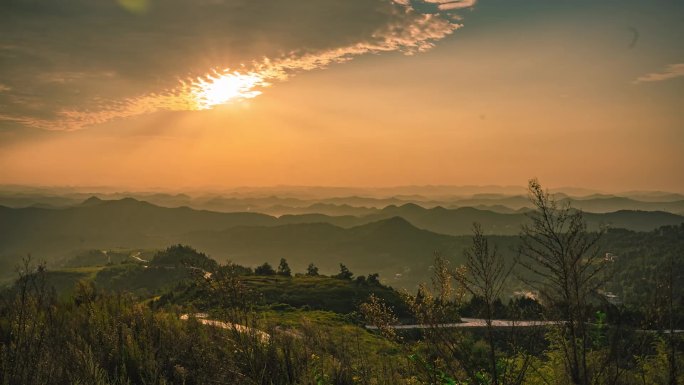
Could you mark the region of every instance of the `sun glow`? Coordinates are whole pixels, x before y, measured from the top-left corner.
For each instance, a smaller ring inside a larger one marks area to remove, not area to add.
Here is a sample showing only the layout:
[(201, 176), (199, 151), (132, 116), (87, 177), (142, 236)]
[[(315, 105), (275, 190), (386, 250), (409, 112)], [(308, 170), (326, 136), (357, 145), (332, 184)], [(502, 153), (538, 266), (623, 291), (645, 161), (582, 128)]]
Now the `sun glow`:
[(192, 80), (191, 86), (191, 94), (197, 105), (195, 109), (202, 110), (210, 109), (216, 106), (229, 103), (241, 99), (250, 99), (260, 95), (263, 92), (253, 89), (257, 87), (265, 87), (269, 85), (261, 75), (252, 72), (244, 74), (236, 71), (230, 72), (226, 71), (220, 72), (216, 71), (212, 74)]

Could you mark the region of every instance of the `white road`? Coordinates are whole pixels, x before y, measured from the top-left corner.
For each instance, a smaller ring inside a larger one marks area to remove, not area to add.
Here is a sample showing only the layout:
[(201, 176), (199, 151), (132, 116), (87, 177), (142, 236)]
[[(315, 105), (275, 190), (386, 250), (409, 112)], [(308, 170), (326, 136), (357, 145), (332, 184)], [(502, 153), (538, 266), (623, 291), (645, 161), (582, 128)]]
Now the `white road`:
[[(441, 328), (481, 328), (486, 327), (486, 319), (468, 318), (461, 318), (462, 322), (456, 323), (448, 323), (432, 325), (418, 324), (396, 325), (390, 327), (394, 329), (424, 329), (436, 327)], [(559, 324), (562, 321), (550, 321), (528, 320), (512, 321), (514, 320), (492, 320), (492, 326), (497, 328), (508, 327), (533, 327)], [(377, 329), (377, 327), (372, 325), (366, 325), (366, 328), (371, 329)]]
[[(267, 344), (270, 339), (270, 335), (260, 330), (254, 329), (243, 325), (232, 323), (214, 320), (207, 319), (208, 315), (205, 313), (195, 313), (192, 317), (196, 318), (202, 324), (216, 327), (226, 329), (234, 330), (240, 333), (247, 334), (253, 334), (259, 337), (260, 341)], [(187, 314), (180, 315), (180, 320), (188, 320), (191, 315)]]

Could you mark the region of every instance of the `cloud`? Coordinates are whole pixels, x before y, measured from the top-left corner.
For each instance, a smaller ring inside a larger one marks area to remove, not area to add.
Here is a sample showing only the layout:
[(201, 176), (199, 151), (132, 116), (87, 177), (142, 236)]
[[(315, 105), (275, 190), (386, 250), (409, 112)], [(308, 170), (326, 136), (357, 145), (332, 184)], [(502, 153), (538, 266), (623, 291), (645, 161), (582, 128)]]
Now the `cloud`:
[(476, 4), (477, 0), (425, 0), (426, 3), (438, 4), (438, 9), (444, 11), (460, 9), (469, 8), (473, 7)]
[(684, 76), (684, 63), (678, 63), (676, 64), (671, 64), (666, 67), (664, 71), (651, 73), (642, 76), (636, 79), (633, 83), (653, 82), (662, 81), (675, 78)]
[[(185, 0), (104, 2), (84, 0), (47, 1), (17, 0), (0, 4), (0, 83), (5, 87), (0, 94), (0, 120), (48, 130), (74, 130), (120, 118), (130, 117), (162, 110), (202, 110), (228, 101), (255, 98), (266, 88), (301, 72), (324, 68), (364, 54), (397, 51), (410, 55), (427, 50), (459, 27), (448, 15), (417, 12), (407, 1), (361, 0), (300, 0), (296, 2), (235, 0)], [(457, 4), (475, 3), (465, 0)]]
[(441, 10), (451, 10), (469, 8), (474, 6), (476, 2), (476, 0), (461, 0), (463, 1), (459, 1), (444, 3), (439, 5), (438, 8)]

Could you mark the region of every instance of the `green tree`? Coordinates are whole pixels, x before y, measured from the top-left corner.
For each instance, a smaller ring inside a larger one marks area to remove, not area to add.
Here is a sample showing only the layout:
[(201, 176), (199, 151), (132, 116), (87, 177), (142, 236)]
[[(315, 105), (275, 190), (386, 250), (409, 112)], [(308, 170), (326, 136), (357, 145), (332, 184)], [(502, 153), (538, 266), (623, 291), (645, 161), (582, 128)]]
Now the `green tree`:
[(378, 285), (380, 284), (379, 278), (379, 274), (377, 273), (371, 273), (373, 274), (369, 274), (367, 280), (369, 284)]
[(278, 275), (286, 276), (287, 277), (291, 277), (291, 269), (285, 258), (281, 258), (279, 264), (277, 272)]
[(230, 263), (223, 266), (220, 266), (207, 282), (212, 297), (217, 299), (222, 306), (227, 308), (238, 307), (244, 308), (248, 306), (250, 294), (249, 291), (240, 278), (241, 266)]
[(256, 267), (254, 271), (255, 275), (264, 275), (266, 276), (275, 275), (276, 273), (272, 266), (268, 263), (266, 261), (265, 263), (257, 267)]
[(477, 360), (478, 354), (474, 354), (474, 341), (465, 333), (460, 330), (444, 327), (445, 324), (453, 323), (459, 321), (458, 309), (462, 306), (465, 290), (462, 286), (460, 277), (463, 273), (464, 268), (452, 269), (448, 260), (436, 252), (432, 269), (431, 285), (423, 283), (419, 285), (416, 295), (404, 292), (404, 300), (417, 322), (425, 328), (420, 332), (423, 336), (422, 342), (425, 347), (425, 354), (413, 354), (415, 365), (423, 382), (433, 384), (460, 383), (456, 380), (466, 380), (475, 385), (483, 382), (479, 380), (480, 372), (480, 366)]
[(312, 263), (310, 263), (307, 268), (306, 276), (319, 276), (319, 269)]
[(347, 280), (351, 280), (353, 276), (353, 274), (344, 264), (340, 263), (340, 273), (334, 276), (335, 278)]

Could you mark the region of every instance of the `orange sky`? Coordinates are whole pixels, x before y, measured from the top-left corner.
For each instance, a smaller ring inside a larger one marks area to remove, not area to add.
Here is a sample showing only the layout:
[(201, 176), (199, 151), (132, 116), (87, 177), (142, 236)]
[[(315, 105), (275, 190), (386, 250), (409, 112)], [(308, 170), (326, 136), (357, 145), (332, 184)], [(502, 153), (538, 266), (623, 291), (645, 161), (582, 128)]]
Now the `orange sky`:
[[(534, 175), (548, 186), (575, 186), (611, 191), (638, 189), (684, 191), (684, 92), (684, 77), (679, 77), (677, 63), (684, 63), (684, 51), (676, 41), (684, 32), (665, 2), (654, 2), (649, 8), (657, 17), (644, 22), (638, 15), (647, 5), (633, 3), (634, 12), (613, 12), (607, 2), (593, 8), (591, 1), (576, 9), (558, 9), (531, 0), (523, 2), (529, 9), (516, 9), (505, 1), (481, 1), (459, 14), (463, 26), (446, 35), (424, 26), (426, 36), (392, 37), (401, 44), (426, 38), (436, 46), (407, 56), (405, 47), (386, 46), (352, 54), (345, 63), (320, 62), (322, 55), (360, 47), (355, 34), (347, 38), (337, 29), (324, 48), (311, 51), (318, 61), (313, 68), (287, 69), (285, 76), (268, 78), (269, 86), (256, 88), (263, 94), (203, 111), (169, 111), (155, 105), (152, 112), (115, 116), (99, 123), (62, 131), (59, 119), (39, 117), (44, 126), (30, 127), (38, 118), (20, 121), (5, 108), (5, 124), (0, 123), (0, 183), (55, 185), (102, 185), (142, 189), (156, 187), (171, 189), (277, 185), (387, 186), (418, 184), (479, 184), (522, 185)], [(106, 96), (114, 98), (140, 88), (155, 94), (154, 82), (132, 86), (132, 78), (93, 77), (117, 89)], [(5, 86), (5, 107), (18, 100), (13, 83)], [(197, 63), (209, 62), (212, 51), (194, 58)], [(638, 44), (634, 47), (632, 30), (640, 31)], [(89, 105), (88, 111), (101, 114), (96, 105)], [(74, 106), (81, 106), (78, 95), (74, 95)], [(44, 95), (61, 89), (45, 88)], [(352, 23), (348, 29), (365, 31)], [(0, 86), (8, 82), (0, 76)]]

